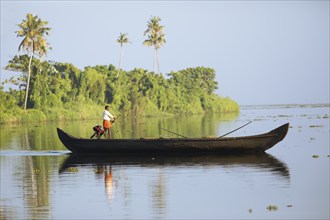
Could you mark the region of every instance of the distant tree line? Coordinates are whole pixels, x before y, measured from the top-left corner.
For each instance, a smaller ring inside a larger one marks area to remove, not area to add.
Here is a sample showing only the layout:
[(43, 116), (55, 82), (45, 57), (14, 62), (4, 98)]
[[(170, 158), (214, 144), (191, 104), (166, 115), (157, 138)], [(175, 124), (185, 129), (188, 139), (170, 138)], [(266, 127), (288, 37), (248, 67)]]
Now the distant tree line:
[[(147, 30), (143, 33), (148, 37), (142, 44), (154, 47), (154, 68), (153, 72), (137, 68), (130, 71), (125, 71), (120, 69), (123, 53), (123, 45), (130, 42), (125, 34), (121, 33), (116, 42), (120, 44), (121, 50), (118, 68), (111, 64), (84, 68), (84, 70), (80, 70), (72, 64), (52, 61), (46, 61), (42, 59), (51, 48), (45, 38), (51, 29), (47, 26), (48, 22), (28, 13), (26, 18), (18, 25), (20, 29), (16, 32), (18, 37), (24, 37), (18, 48), (24, 51), (26, 55), (19, 55), (10, 60), (4, 69), (23, 73), (18, 77), (12, 77), (4, 82), (0, 88), (1, 114), (17, 114), (18, 109), (32, 109), (45, 112), (55, 108), (77, 110), (77, 106), (87, 105), (99, 105), (110, 104), (114, 110), (127, 114), (140, 114), (147, 115), (163, 113), (177, 114), (188, 113), (199, 113), (207, 111), (218, 112), (236, 112), (240, 110), (237, 103), (228, 98), (223, 98), (213, 93), (217, 88), (214, 69), (202, 67), (190, 68), (176, 72), (168, 73), (166, 79), (160, 72), (157, 50), (166, 43), (164, 31), (164, 27), (158, 23), (162, 20), (158, 17), (151, 17), (147, 25)], [(8, 91), (4, 91), (4, 83), (12, 83), (15, 87), (10, 87)], [(159, 73), (155, 74), (156, 65)]]
[[(86, 67), (83, 71), (71, 64), (43, 61), (33, 58), (31, 64), (30, 96), (27, 101), (27, 108), (43, 110), (55, 107), (69, 108), (78, 103), (85, 103), (101, 105), (107, 103), (111, 104), (113, 109), (127, 114), (151, 114), (157, 112), (161, 112), (174, 114), (191, 113), (200, 113), (205, 111), (220, 112), (230, 112), (239, 111), (239, 107), (237, 103), (228, 98), (223, 98), (213, 93), (218, 87), (215, 78), (215, 69), (202, 67), (190, 68), (167, 74), (167, 79), (162, 75), (156, 74), (143, 69), (134, 69), (130, 71), (121, 71), (120, 77), (117, 77), (118, 71), (113, 65), (99, 65), (92, 67)], [(21, 55), (13, 58), (6, 67), (7, 70), (18, 71), (24, 73), (16, 79), (14, 77), (4, 82), (14, 84), (18, 89), (10, 89), (5, 93), (1, 87), (1, 111), (9, 111), (12, 109), (19, 108), (24, 105), (25, 93), (25, 87), (27, 75), (26, 66), (30, 58), (26, 55)]]

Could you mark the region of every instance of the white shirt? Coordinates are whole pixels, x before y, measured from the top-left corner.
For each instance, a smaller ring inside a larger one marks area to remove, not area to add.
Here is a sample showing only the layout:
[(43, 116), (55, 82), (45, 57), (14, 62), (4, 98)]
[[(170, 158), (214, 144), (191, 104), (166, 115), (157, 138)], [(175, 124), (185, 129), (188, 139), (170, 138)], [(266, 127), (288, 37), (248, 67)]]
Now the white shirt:
[(103, 120), (105, 120), (109, 121), (115, 117), (109, 112), (110, 111), (104, 110), (103, 114), (102, 118), (103, 116)]

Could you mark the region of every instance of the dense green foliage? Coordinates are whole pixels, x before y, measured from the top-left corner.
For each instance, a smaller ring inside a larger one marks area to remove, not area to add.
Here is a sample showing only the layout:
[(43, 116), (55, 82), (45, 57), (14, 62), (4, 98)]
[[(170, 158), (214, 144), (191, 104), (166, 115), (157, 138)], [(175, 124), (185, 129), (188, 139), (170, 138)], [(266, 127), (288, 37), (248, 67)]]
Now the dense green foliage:
[(150, 115), (200, 113), (207, 111), (216, 112), (239, 112), (239, 107), (237, 103), (228, 98), (223, 98), (213, 93), (217, 88), (214, 69), (202, 67), (190, 68), (167, 74), (167, 78), (161, 75), (142, 69), (134, 69), (130, 71), (124, 71), (117, 77), (117, 70), (113, 65), (88, 67), (82, 70), (68, 63), (55, 63), (47, 61), (41, 61), (33, 57), (31, 70), (30, 95), (28, 101), (28, 111), (21, 110), (24, 103), (25, 87), (27, 74), (26, 63), (30, 61), (27, 55), (13, 57), (5, 69), (22, 72), (21, 76), (16, 79), (12, 78), (4, 83), (13, 83), (18, 88), (4, 91), (3, 87), (0, 88), (1, 116), (1, 122), (12, 121), (47, 120), (91, 118), (99, 118), (105, 104), (110, 104), (112, 112), (116, 115), (120, 114), (133, 115)]

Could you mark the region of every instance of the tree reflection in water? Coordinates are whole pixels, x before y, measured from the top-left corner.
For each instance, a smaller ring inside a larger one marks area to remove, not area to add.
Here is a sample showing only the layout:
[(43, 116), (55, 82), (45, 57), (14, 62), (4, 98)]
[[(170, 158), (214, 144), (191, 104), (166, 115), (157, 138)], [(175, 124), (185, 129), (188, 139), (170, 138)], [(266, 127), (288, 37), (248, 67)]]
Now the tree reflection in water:
[(166, 186), (164, 175), (164, 174), (161, 167), (158, 168), (158, 176), (153, 179), (151, 184), (152, 186), (152, 198), (151, 196), (152, 201), (153, 211), (155, 216), (153, 217), (157, 218), (161, 217), (164, 215), (166, 207), (166, 197), (165, 199), (166, 194), (166, 190), (165, 186)]

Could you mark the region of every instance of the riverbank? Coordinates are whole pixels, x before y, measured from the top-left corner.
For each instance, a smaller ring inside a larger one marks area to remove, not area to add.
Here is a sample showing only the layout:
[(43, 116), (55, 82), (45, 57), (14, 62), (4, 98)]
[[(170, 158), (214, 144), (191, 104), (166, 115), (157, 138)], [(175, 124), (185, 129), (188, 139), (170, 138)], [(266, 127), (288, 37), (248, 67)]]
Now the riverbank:
[[(14, 111), (0, 112), (0, 124), (18, 124), (36, 122), (59, 121), (82, 120), (89, 120), (100, 119), (104, 109), (104, 105), (87, 104), (76, 104), (66, 108), (61, 108), (57, 107), (44, 109), (45, 110), (33, 109), (29, 109), (25, 110), (18, 108)], [(198, 114), (204, 114), (206, 111), (191, 111), (184, 113), (177, 114), (165, 112), (163, 112), (155, 108), (149, 108), (145, 109), (141, 109), (138, 114), (131, 112), (122, 112), (117, 109), (110, 109), (111, 113), (116, 116), (120, 115), (124, 115), (132, 117), (136, 116), (143, 117), (150, 117), (173, 116), (177, 115)], [(239, 107), (232, 110), (224, 108), (223, 112), (219, 111), (216, 113), (239, 113)]]
[(0, 112), (0, 124), (9, 124), (14, 123), (18, 124), (23, 123), (37, 122), (54, 121), (78, 120), (84, 120), (91, 119), (100, 118), (103, 110), (105, 106), (89, 105), (83, 105), (77, 106), (71, 109), (54, 107), (56, 108), (49, 108), (44, 110), (32, 109), (28, 109), (25, 111), (17, 108), (15, 112)]

